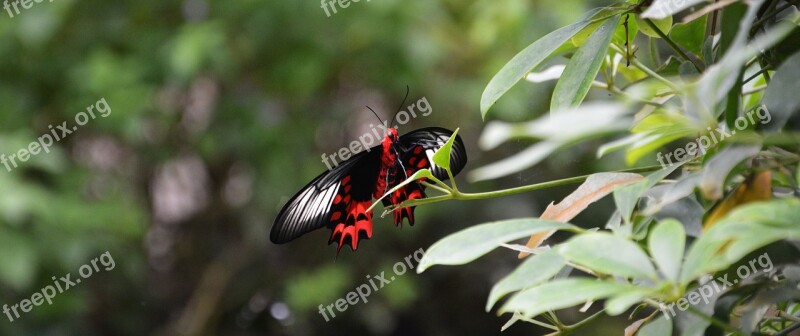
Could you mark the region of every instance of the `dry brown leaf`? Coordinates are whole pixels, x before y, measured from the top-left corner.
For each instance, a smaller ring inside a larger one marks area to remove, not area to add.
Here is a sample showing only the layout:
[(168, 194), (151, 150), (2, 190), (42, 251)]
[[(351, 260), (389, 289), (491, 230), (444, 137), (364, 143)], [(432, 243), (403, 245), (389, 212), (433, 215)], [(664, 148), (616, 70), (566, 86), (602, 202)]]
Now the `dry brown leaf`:
[(642, 325), (643, 324), (649, 320), (653, 316), (651, 316), (636, 321), (627, 327), (626, 327), (624, 332), (624, 336), (634, 336), (638, 331)]
[(772, 194), (771, 185), (771, 170), (766, 170), (761, 172), (753, 173), (730, 194), (720, 203), (714, 208), (706, 219), (703, 226), (703, 230), (707, 231), (713, 224), (726, 215), (735, 208), (743, 204), (771, 199)]
[[(641, 180), (643, 178), (641, 175), (632, 173), (599, 173), (590, 175), (577, 189), (557, 204), (551, 202), (539, 218), (565, 222), (571, 220), (590, 205), (612, 192), (614, 188)], [(537, 248), (545, 240), (551, 236), (555, 231), (549, 231), (533, 234), (529, 239), (526, 246), (531, 249)], [(518, 257), (523, 258), (529, 255), (529, 253), (521, 252)]]

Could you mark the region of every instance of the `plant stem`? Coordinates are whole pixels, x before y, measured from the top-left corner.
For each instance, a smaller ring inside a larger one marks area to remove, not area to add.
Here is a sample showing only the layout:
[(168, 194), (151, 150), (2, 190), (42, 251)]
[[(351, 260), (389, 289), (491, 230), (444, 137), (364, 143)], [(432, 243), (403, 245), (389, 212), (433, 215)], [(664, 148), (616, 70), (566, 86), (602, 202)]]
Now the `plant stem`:
[(562, 329), (567, 333), (569, 333), (574, 331), (582, 327), (591, 322), (601, 315), (604, 311), (605, 310), (600, 310), (587, 318), (576, 323), (568, 326), (566, 326)]
[(756, 78), (766, 72), (770, 70), (770, 67), (766, 67), (768, 68), (763, 68), (745, 80), (744, 80), (742, 84), (745, 84)]
[(799, 317), (787, 313), (783, 311), (779, 311), (778, 314), (781, 317), (790, 320), (794, 322), (800, 322), (800, 318), (797, 318)]
[(698, 73), (702, 73), (701, 67), (696, 63), (694, 59), (690, 58), (681, 48), (664, 33), (649, 19), (645, 18), (644, 20), (647, 24), (652, 29), (677, 53), (680, 57), (689, 62), (694, 66)]
[(648, 42), (649, 54), (651, 63), (655, 66), (659, 64), (660, 64), (660, 58), (657, 49), (656, 50), (655, 40), (649, 37)]
[[(752, 24), (751, 33), (755, 32), (755, 31), (769, 19), (786, 9), (796, 4), (799, 0), (788, 0), (787, 3), (768, 13)], [(773, 2), (773, 6), (778, 3), (777, 2)]]
[(798, 322), (775, 334), (774, 336), (787, 336), (792, 332), (795, 330), (800, 328), (800, 322)]
[(543, 316), (545, 317), (553, 323), (558, 329), (559, 330), (563, 330), (565, 326), (558, 318), (558, 317), (553, 311), (549, 311), (544, 315)]
[[(425, 198), (408, 200), (400, 204), (388, 207), (386, 210), (393, 210), (399, 208), (429, 204), (451, 199), (460, 200), (474, 200), (494, 198), (513, 195), (526, 192), (584, 182), (591, 174), (546, 182), (512, 188), (493, 191), (477, 193), (464, 193), (454, 189), (448, 194)], [(618, 172), (628, 172), (630, 173), (654, 171), (662, 168), (660, 164), (617, 171)]]
[[(680, 92), (680, 88), (676, 85), (665, 78), (661, 76), (643, 64), (635, 58), (632, 58), (631, 63), (638, 68), (644, 72), (648, 75), (662, 82), (671, 88), (674, 92)], [(612, 43), (610, 47), (621, 54), (625, 53), (619, 47)]]
[(743, 91), (742, 94), (744, 96), (759, 92), (764, 90), (768, 87), (765, 85), (763, 86), (758, 87), (745, 91)]
[(545, 328), (557, 331), (560, 330), (556, 326), (530, 318), (521, 317), (518, 319), (527, 322), (532, 323)]
[(425, 186), (430, 188), (435, 189), (443, 193), (449, 193), (450, 191), (450, 189), (448, 188), (446, 189), (438, 185), (429, 183), (425, 181), (422, 181), (419, 183)]
[(613, 83), (606, 84), (598, 81), (593, 81), (592, 84), (593, 86), (604, 89), (612, 93), (617, 94), (628, 99), (632, 101), (640, 102), (642, 103), (659, 107), (663, 106), (663, 104), (655, 101), (644, 99), (639, 98), (631, 95), (624, 91), (614, 86), (613, 87)]

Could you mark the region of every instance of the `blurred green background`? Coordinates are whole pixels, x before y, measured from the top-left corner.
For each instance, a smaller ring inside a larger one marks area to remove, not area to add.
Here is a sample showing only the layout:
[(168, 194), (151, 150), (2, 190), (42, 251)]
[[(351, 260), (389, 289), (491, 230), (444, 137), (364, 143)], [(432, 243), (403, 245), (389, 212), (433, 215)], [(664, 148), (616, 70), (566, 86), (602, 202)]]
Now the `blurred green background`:
[[(483, 126), (477, 103), (487, 82), (515, 53), (548, 32), (577, 20), (586, 10), (606, 3), (577, 0), (430, 1), (362, 0), (328, 17), (318, 1), (140, 1), (57, 0), (36, 3), (18, 13), (0, 12), (0, 154), (11, 155), (64, 121), (74, 124), (75, 115), (104, 97), (113, 111), (108, 117), (91, 120), (45, 153), (40, 153), (10, 172), (0, 168), (0, 304), (15, 305), (69, 272), (76, 278), (79, 267), (108, 250), (115, 262), (115, 269), (101, 271), (12, 322), (0, 315), (0, 335), (315, 335), (358, 334), (391, 335), (496, 335), (508, 318), (483, 309), (491, 285), (518, 264), (513, 251), (501, 251), (460, 268), (437, 267), (421, 275), (411, 271), (327, 323), (317, 310), (318, 304), (328, 305), (410, 254), (459, 229), (491, 220), (538, 215), (545, 205), (566, 195), (571, 188), (558, 188), (501, 199), (464, 203), (452, 202), (417, 208), (417, 225), (397, 230), (389, 218), (377, 219), (373, 238), (360, 245), (357, 254), (345, 249), (336, 259), (335, 247), (326, 245), (330, 232), (324, 229), (285, 245), (272, 245), (266, 236), (282, 203), (325, 168), (319, 157), (337, 150), (367, 131), (376, 120), (364, 106), (368, 105), (389, 119), (410, 86), (409, 103), (426, 96), (434, 111), (400, 128), (400, 134), (426, 126), (460, 127), (470, 158), (466, 171), (528, 147), (524, 142), (483, 154), (475, 143)], [(499, 181), (470, 184), (460, 175), (458, 184), (468, 191), (484, 191), (592, 172), (593, 165), (620, 166), (613, 155), (596, 164), (591, 146), (562, 152), (532, 170)], [(552, 85), (519, 85), (495, 106), (490, 118), (527, 121), (547, 111)], [(605, 319), (590, 331), (594, 334), (620, 334), (626, 321)], [(540, 334), (534, 325), (517, 324), (504, 335)], [(597, 226), (592, 211), (603, 211), (602, 206), (587, 211), (574, 222)]]

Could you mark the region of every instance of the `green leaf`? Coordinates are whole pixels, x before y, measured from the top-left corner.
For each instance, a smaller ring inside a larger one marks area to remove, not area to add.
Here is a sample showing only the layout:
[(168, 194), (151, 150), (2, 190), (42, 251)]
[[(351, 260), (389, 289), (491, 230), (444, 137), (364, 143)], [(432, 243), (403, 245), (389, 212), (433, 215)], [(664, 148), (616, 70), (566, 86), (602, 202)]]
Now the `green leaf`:
[(440, 167), (449, 171), (450, 170), (451, 156), (451, 152), (453, 143), (459, 130), (457, 127), (456, 129), (449, 138), (445, 145), (440, 148), (433, 154), (432, 159), (435, 165)]
[(573, 36), (569, 39), (569, 43), (566, 43), (553, 53), (556, 54), (567, 50), (566, 47), (579, 47), (585, 44), (588, 39), (604, 22), (593, 22), (578, 32)]
[(607, 300), (605, 304), (606, 313), (611, 316), (615, 316), (621, 314), (631, 307), (631, 306), (640, 302), (645, 298), (656, 292), (656, 290), (648, 288), (638, 288), (615, 296)]
[(581, 231), (579, 227), (566, 223), (535, 218), (522, 218), (510, 220), (492, 222), (474, 226), (450, 235), (433, 244), (428, 250), (418, 265), (417, 272), (420, 273), (434, 265), (458, 265), (470, 262), (496, 248), (501, 244), (512, 240), (530, 236), (535, 233), (550, 230), (568, 230), (576, 232)]
[(683, 258), (685, 245), (685, 231), (683, 225), (675, 219), (668, 219), (662, 221), (655, 226), (651, 232), (648, 242), (648, 247), (653, 258), (664, 276), (673, 281), (677, 281), (680, 274), (680, 267)]
[(687, 23), (678, 23), (673, 26), (669, 34), (670, 38), (679, 45), (687, 50), (697, 56), (702, 56), (702, 49), (705, 43), (707, 15), (704, 15), (699, 18)]
[(691, 99), (686, 101), (686, 110), (699, 115), (709, 115), (716, 110), (716, 104), (724, 98), (735, 83), (740, 69), (751, 59), (763, 51), (782, 41), (789, 33), (797, 27), (798, 16), (778, 22), (772, 28), (750, 40), (748, 39), (750, 27), (763, 1), (755, 0), (750, 2), (747, 14), (743, 20), (742, 26), (731, 46), (719, 62), (708, 68), (697, 82), (690, 85), (691, 93)]
[(486, 307), (487, 313), (495, 303), (501, 298), (509, 293), (536, 285), (553, 277), (566, 265), (565, 261), (558, 253), (553, 250), (548, 250), (540, 254), (529, 257), (511, 273), (494, 285), (489, 295)]
[(605, 143), (598, 148), (596, 153), (596, 157), (600, 158), (612, 152), (617, 151), (630, 146), (635, 143), (644, 139), (648, 135), (644, 133), (637, 133), (633, 134)]
[(603, 299), (607, 297), (637, 289), (636, 286), (620, 283), (582, 278), (570, 278), (551, 281), (523, 291), (513, 296), (501, 307), (500, 312), (520, 312), (526, 317), (532, 317), (548, 311), (561, 309), (573, 306), (589, 301)]
[(595, 232), (581, 234), (571, 239), (558, 247), (559, 253), (570, 261), (601, 273), (633, 278), (657, 279), (658, 277), (654, 268), (648, 257), (637, 244), (631, 241), (606, 232)]
[(735, 40), (739, 39), (741, 29), (749, 29), (749, 22), (743, 20), (748, 8), (747, 3), (741, 2), (736, 2), (724, 7), (721, 12), (721, 19), (719, 23), (719, 30), (727, 33), (721, 34), (718, 43), (719, 52), (718, 53), (723, 55), (728, 52)]
[(492, 78), (482, 94), (480, 106), (483, 119), (488, 111), (500, 97), (504, 94), (527, 74), (539, 65), (559, 47), (591, 22), (587, 20), (563, 27), (548, 34), (531, 44), (515, 56)]
[[(730, 130), (734, 130), (736, 120), (738, 119), (742, 109), (742, 90), (744, 69), (740, 69), (737, 76), (735, 76), (735, 82), (729, 91), (724, 102), (725, 107), (723, 113), (725, 122)], [(750, 129), (756, 125), (749, 125)]]
[(569, 50), (569, 47), (581, 47), (587, 40), (603, 23), (607, 19), (620, 14), (625, 11), (626, 6), (619, 4), (609, 6), (600, 8), (596, 8), (586, 13), (581, 20), (585, 20), (583, 18), (590, 20), (590, 24), (585, 27), (571, 37), (569, 43), (566, 43), (554, 52), (555, 53), (563, 52)]
[(618, 188), (614, 192), (614, 198), (617, 208), (626, 224), (630, 224), (630, 220), (634, 209), (637, 204), (639, 199), (644, 193), (671, 173), (680, 166), (680, 164), (676, 164), (652, 173), (643, 180), (635, 183)]
[(800, 81), (796, 80), (800, 77), (800, 52), (797, 52), (785, 61), (776, 71), (764, 93), (764, 102), (766, 110), (757, 111), (762, 123), (767, 123), (766, 129), (775, 131), (783, 128), (789, 118), (800, 109), (800, 99), (797, 99), (797, 93), (800, 92)]
[(602, 24), (577, 51), (570, 60), (566, 66), (560, 80), (556, 84), (552, 97), (550, 107), (551, 113), (558, 112), (580, 105), (588, 92), (592, 82), (596, 77), (606, 55), (608, 47), (620, 18), (620, 16), (616, 15)]
[(495, 122), (490, 123), (484, 131), (479, 142), (482, 148), (487, 149), (495, 147), (502, 143), (511, 139), (547, 138), (539, 142), (516, 154), (485, 166), (474, 169), (469, 173), (468, 178), (473, 181), (492, 179), (515, 173), (530, 167), (544, 160), (549, 154), (573, 144), (624, 130), (628, 127), (630, 120), (628, 116), (629, 110), (619, 103), (587, 103), (569, 111), (552, 115), (546, 115), (531, 122), (514, 124)]
[(664, 317), (665, 316), (661, 316), (642, 327), (637, 334), (639, 336), (671, 336), (673, 327), (672, 326), (672, 322)]
[(752, 157), (759, 153), (761, 149), (761, 145), (733, 145), (725, 148), (708, 161), (704, 166), (702, 176), (699, 185), (702, 192), (705, 197), (711, 200), (715, 200), (720, 199), (723, 195), (723, 186), (726, 178), (734, 167), (744, 160)]
[[(631, 144), (626, 151), (626, 163), (630, 165), (634, 164), (642, 157), (675, 140), (695, 134), (697, 131), (694, 121), (681, 114), (659, 110), (654, 113), (649, 115), (638, 122), (633, 128), (631, 132), (635, 134), (645, 134), (642, 139)], [(670, 157), (665, 157), (666, 161), (661, 164), (672, 164)], [(657, 155), (657, 160), (663, 160)]]
[[(635, 19), (632, 19), (631, 14), (621, 14), (626, 16), (628, 18), (620, 18), (623, 20), (623, 24), (618, 25), (615, 30), (613, 38), (613, 41), (623, 47), (624, 47), (626, 42), (630, 43), (633, 46), (635, 38), (638, 32), (638, 25)], [(627, 19), (627, 31), (626, 31), (624, 23)]]
[(681, 271), (681, 284), (687, 284), (702, 275), (728, 268), (743, 257), (759, 248), (779, 240), (788, 239), (800, 240), (800, 211), (800, 199), (794, 198), (788, 198), (762, 202), (751, 203), (737, 208), (719, 221), (715, 225), (696, 240), (688, 252)]
[[(672, 25), (673, 21), (672, 16), (668, 16), (663, 18), (657, 19), (652, 19), (651, 21), (655, 27), (657, 27), (660, 31), (666, 35), (670, 32)], [(641, 16), (636, 16), (636, 21), (640, 31), (644, 34), (650, 37), (655, 38), (662, 38)]]

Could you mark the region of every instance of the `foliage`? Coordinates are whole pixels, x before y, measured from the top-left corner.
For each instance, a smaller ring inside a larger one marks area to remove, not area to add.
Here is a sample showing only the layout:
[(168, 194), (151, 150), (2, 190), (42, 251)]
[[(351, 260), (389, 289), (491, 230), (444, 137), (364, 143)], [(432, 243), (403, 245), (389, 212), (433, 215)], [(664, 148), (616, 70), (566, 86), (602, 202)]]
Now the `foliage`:
[[(526, 37), (572, 20), (588, 5), (553, 3), (546, 13), (527, 0), (494, 1), (479, 0), (468, 6), (451, 0), (416, 2), (389, 0), (354, 3), (330, 17), (313, 1), (255, 1), (57, 0), (26, 3), (12, 18), (4, 7), (0, 14), (0, 153), (9, 156), (88, 106), (104, 96), (114, 113), (89, 122), (69, 137), (10, 172), (0, 164), (0, 306), (18, 303), (65, 274), (75, 275), (80, 266), (107, 250), (118, 264), (113, 271), (96, 275), (17, 319), (0, 321), (0, 335), (82, 334), (87, 335), (204, 334), (215, 335), (241, 334), (296, 335), (323, 334), (387, 334), (411, 327), (417, 334), (491, 332), (503, 323), (478, 311), (455, 325), (435, 317), (446, 309), (454, 316), (466, 316), (471, 307), (453, 307), (448, 303), (471, 292), (465, 285), (441, 289), (436, 278), (406, 275), (362, 304), (326, 323), (316, 306), (342, 296), (369, 276), (440, 237), (451, 219), (481, 218), (482, 208), (464, 209), (447, 218), (426, 209), (417, 210), (418, 226), (395, 231), (385, 219), (376, 220), (376, 236), (354, 253), (346, 250), (335, 260), (323, 230), (286, 245), (271, 245), (266, 237), (280, 204), (325, 168), (319, 154), (333, 152), (368, 131), (376, 119), (363, 105), (370, 105), (384, 119), (391, 117), (410, 85), (410, 99), (428, 98), (435, 113), (400, 127), (401, 134), (423, 126), (463, 127), (465, 142), (481, 122), (477, 112), (465, 119), (455, 112), (475, 110), (487, 74), (528, 41)], [(504, 113), (517, 115), (526, 107), (509, 104)], [(434, 292), (442, 299), (428, 300)]]
[[(784, 10), (792, 5), (778, 0), (716, 3), (690, 11), (667, 0), (612, 5), (588, 12), (581, 21), (549, 33), (518, 53), (488, 83), (481, 100), (481, 115), (488, 117), (491, 107), (512, 87), (527, 77), (538, 83), (542, 62), (560, 53), (570, 56), (565, 66), (556, 69), (561, 72), (551, 98), (550, 115), (525, 123), (488, 122), (480, 143), (488, 149), (510, 140), (541, 140), (523, 152), (472, 172), (473, 180), (492, 179), (516, 173), (569, 146), (612, 134), (622, 136), (599, 147), (598, 157), (622, 150), (629, 165), (656, 159), (662, 166), (640, 166), (627, 171), (652, 173), (623, 183), (611, 178), (615, 171), (578, 177), (477, 194), (460, 192), (452, 179), (450, 187), (435, 179), (431, 185), (445, 195), (408, 202), (400, 206), (427, 204), (449, 199), (466, 200), (485, 199), (578, 182), (585, 183), (557, 206), (575, 211), (567, 217), (550, 208), (539, 218), (516, 218), (478, 225), (448, 236), (432, 245), (421, 262), (418, 273), (436, 265), (463, 265), (499, 247), (520, 251), (522, 257), (533, 254), (493, 287), (486, 306), (488, 311), (507, 296), (498, 313), (514, 313), (509, 325), (521, 320), (551, 329), (554, 335), (572, 333), (599, 316), (598, 312), (573, 325), (564, 325), (554, 312), (585, 303), (582, 313), (596, 301), (605, 300), (600, 311), (614, 316), (630, 311), (632, 322), (625, 335), (670, 335), (675, 328), (683, 335), (724, 334), (747, 335), (753, 333), (783, 335), (799, 327), (797, 310), (800, 294), (796, 271), (800, 255), (800, 134), (797, 130), (798, 83), (794, 74), (800, 71), (798, 46), (780, 43), (797, 35), (798, 14)], [(615, 209), (604, 228), (584, 229), (566, 222), (601, 197), (585, 197), (590, 181), (613, 188)], [(613, 97), (605, 102), (584, 102), (590, 87), (607, 91)], [(548, 247), (539, 244), (557, 230), (569, 233), (564, 241)], [(720, 289), (708, 290), (717, 279), (735, 280)], [(528, 246), (508, 243), (531, 235)]]

